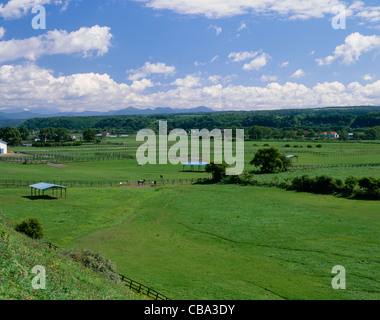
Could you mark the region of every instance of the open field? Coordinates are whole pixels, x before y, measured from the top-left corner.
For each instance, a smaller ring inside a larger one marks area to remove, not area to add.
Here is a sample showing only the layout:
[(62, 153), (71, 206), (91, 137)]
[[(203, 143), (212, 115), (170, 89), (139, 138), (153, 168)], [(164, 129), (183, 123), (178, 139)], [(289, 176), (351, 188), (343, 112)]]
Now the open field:
[[(2, 189), (0, 200), (5, 215), (17, 221), (28, 216), (37, 216), (45, 227), (47, 240), (66, 247), (85, 248), (101, 252), (116, 263), (120, 272), (146, 284), (174, 299), (378, 299), (380, 295), (380, 257), (378, 233), (380, 222), (377, 202), (339, 199), (333, 197), (298, 193), (269, 188), (230, 186), (188, 186), (157, 188), (113, 188), (71, 189), (69, 200), (32, 200), (23, 197), (29, 189)], [(347, 271), (347, 291), (336, 291), (331, 288), (331, 268), (336, 265), (344, 265)]]
[[(127, 137), (123, 145), (85, 145), (74, 148), (27, 148), (28, 154), (75, 154), (84, 160), (49, 164), (25, 164), (0, 161), (0, 184), (5, 181), (54, 181), (58, 184), (65, 181), (117, 181), (158, 180), (159, 186), (155, 188), (149, 186), (138, 188), (117, 186), (70, 188), (67, 200), (31, 200), (29, 187), (0, 187), (0, 209), (7, 218), (17, 222), (27, 217), (38, 217), (45, 229), (45, 240), (65, 248), (86, 248), (101, 252), (116, 263), (120, 273), (145, 284), (174, 299), (380, 299), (379, 202), (342, 199), (337, 197), (293, 192), (272, 188), (229, 185), (196, 185), (160, 184), (160, 175), (170, 180), (207, 178), (209, 173), (183, 171), (182, 165), (145, 165), (139, 168), (135, 159), (114, 160), (109, 154), (120, 151), (134, 155), (138, 145)], [(283, 153), (297, 155), (299, 160), (293, 160), (293, 170), (278, 174), (254, 175), (257, 181), (281, 180), (305, 174), (312, 176), (325, 174), (335, 178), (344, 179), (350, 175), (360, 178), (367, 176), (380, 178), (380, 145), (377, 141), (363, 142), (245, 141), (245, 171), (257, 169), (247, 164), (257, 149), (266, 145), (278, 147)], [(331, 288), (331, 268), (336, 265), (343, 265), (347, 271), (347, 290), (337, 292)], [(104, 160), (90, 160), (95, 153), (107, 154)], [(311, 166), (298, 170), (297, 166)]]

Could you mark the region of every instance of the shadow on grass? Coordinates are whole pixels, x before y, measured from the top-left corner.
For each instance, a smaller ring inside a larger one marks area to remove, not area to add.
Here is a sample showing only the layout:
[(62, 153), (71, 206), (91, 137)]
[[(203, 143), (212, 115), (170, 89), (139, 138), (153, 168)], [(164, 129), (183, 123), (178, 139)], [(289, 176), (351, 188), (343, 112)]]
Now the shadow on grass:
[(59, 200), (59, 198), (46, 195), (44, 196), (23, 196), (23, 198), (31, 200)]

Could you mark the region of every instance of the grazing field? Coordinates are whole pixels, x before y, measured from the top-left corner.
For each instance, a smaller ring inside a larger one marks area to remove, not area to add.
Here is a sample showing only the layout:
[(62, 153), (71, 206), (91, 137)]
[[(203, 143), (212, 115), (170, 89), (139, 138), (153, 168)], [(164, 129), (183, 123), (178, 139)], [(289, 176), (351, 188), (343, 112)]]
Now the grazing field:
[[(31, 199), (29, 187), (0, 187), (0, 209), (6, 218), (18, 222), (27, 217), (38, 217), (45, 229), (45, 240), (65, 248), (84, 248), (101, 252), (116, 263), (119, 272), (174, 299), (380, 299), (380, 241), (378, 231), (380, 226), (379, 201), (360, 201), (328, 196), (293, 192), (272, 188), (230, 185), (191, 185), (177, 181), (209, 177), (209, 173), (184, 171), (182, 165), (150, 165), (138, 166), (135, 159), (116, 159), (109, 155), (120, 151), (134, 155), (138, 145), (128, 137), (119, 144), (84, 145), (74, 148), (22, 148), (14, 150), (32, 155), (48, 153), (66, 156), (76, 154), (76, 160), (50, 163), (28, 163), (0, 161), (0, 185), (6, 181), (21, 181), (25, 186), (29, 182), (54, 181), (59, 184), (69, 181), (118, 181), (157, 180), (158, 186), (131, 187), (115, 184), (111, 187), (87, 186), (70, 188), (66, 200)], [(278, 147), (284, 154), (297, 155), (289, 172), (276, 174), (254, 175), (257, 181), (278, 181), (305, 174), (315, 176), (325, 174), (342, 180), (351, 175), (360, 178), (365, 176), (380, 177), (380, 146), (378, 142), (245, 141), (245, 171), (249, 172), (258, 169), (248, 164), (258, 149), (266, 145)], [(332, 275), (331, 270), (335, 265), (345, 266), (347, 273), (347, 290), (334, 291), (331, 286)], [(103, 159), (91, 157), (96, 153), (108, 154)], [(160, 175), (173, 183), (162, 183)]]
[[(31, 200), (22, 197), (28, 189), (12, 189), (2, 190), (0, 200), (5, 215), (16, 220), (29, 216), (39, 217), (46, 229), (46, 239), (64, 247), (85, 248), (101, 252), (116, 263), (120, 272), (146, 284), (174, 299), (379, 299), (380, 254), (378, 232), (380, 225), (377, 202), (340, 199), (329, 196), (303, 194), (268, 188), (215, 185), (217, 186), (185, 186), (154, 188), (113, 188), (71, 189), (69, 200)], [(331, 268), (336, 265), (344, 265), (347, 271), (347, 291), (336, 291), (331, 288)]]

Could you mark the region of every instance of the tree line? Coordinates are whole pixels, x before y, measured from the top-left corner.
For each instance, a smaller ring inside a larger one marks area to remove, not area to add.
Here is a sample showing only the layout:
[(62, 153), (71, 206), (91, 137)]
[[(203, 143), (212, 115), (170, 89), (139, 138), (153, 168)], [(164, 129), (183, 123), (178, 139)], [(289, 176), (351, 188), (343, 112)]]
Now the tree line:
[(168, 114), (150, 115), (116, 116), (74, 117), (42, 118), (30, 119), (21, 124), (30, 130), (38, 130), (49, 127), (58, 128), (63, 127), (73, 131), (81, 131), (88, 128), (108, 131), (115, 134), (120, 133), (135, 133), (142, 129), (148, 128), (157, 131), (159, 120), (167, 121), (169, 130), (180, 128), (187, 130), (204, 128), (210, 130), (217, 128), (222, 129), (238, 128), (247, 130), (255, 126), (266, 127), (275, 131), (279, 129), (291, 132), (299, 130), (309, 131), (313, 130), (317, 132), (345, 130), (349, 132), (362, 131), (367, 128), (380, 126), (380, 107), (354, 107), (352, 108), (336, 108), (291, 110), (219, 112), (192, 114)]

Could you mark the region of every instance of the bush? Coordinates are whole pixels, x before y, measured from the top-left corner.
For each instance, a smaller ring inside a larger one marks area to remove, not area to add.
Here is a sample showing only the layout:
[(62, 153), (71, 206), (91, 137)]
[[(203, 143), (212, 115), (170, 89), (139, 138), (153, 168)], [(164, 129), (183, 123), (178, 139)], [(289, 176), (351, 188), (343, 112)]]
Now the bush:
[(27, 218), (20, 223), (15, 225), (15, 230), (18, 232), (23, 233), (29, 237), (33, 239), (42, 239), (44, 234), (42, 225), (41, 224), (37, 218)]
[(307, 145), (307, 148), (313, 148), (312, 145)]
[(359, 187), (364, 190), (364, 195), (369, 198), (372, 199), (378, 199), (380, 196), (380, 179), (378, 179), (371, 177), (365, 177), (361, 179), (358, 182)]
[(102, 255), (103, 254), (93, 252), (89, 250), (68, 250), (63, 253), (68, 256), (75, 261), (79, 262), (86, 267), (96, 272), (104, 274), (107, 278), (117, 283), (121, 282), (120, 281), (120, 277), (116, 270), (115, 264), (107, 258)]
[(322, 148), (322, 146), (323, 145), (319, 144), (315, 146), (318, 148)]
[(209, 164), (207, 164), (205, 169), (206, 171), (207, 172), (212, 174), (212, 181), (217, 183), (221, 181), (226, 175), (225, 173), (227, 166), (225, 163), (221, 164), (215, 164), (213, 161)]

